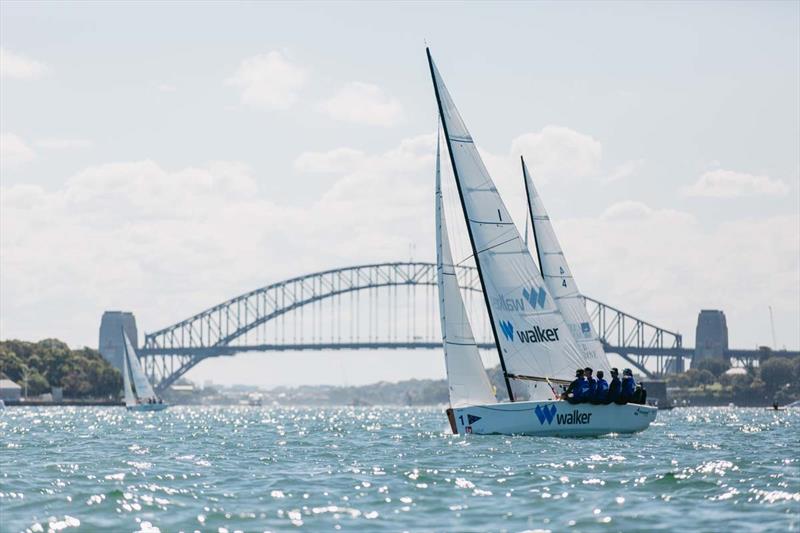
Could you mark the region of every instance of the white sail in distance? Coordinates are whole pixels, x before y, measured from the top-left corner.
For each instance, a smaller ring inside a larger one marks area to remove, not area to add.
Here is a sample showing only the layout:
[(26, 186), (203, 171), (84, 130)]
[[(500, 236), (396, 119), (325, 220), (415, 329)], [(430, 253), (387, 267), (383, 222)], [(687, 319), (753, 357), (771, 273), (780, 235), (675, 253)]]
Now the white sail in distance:
[(125, 342), (126, 356), (133, 380), (136, 396), (139, 400), (156, 399), (156, 395), (149, 381), (143, 371), (127, 334), (123, 332)]
[[(532, 380), (540, 383), (546, 380), (568, 381), (573, 378), (575, 369), (582, 365), (583, 358), (576, 342), (546, 288), (541, 276), (488, 172), (462, 119), (428, 51), (428, 60), (451, 161), (490, 318), (511, 399), (514, 400), (510, 380)], [(553, 391), (547, 390), (548, 397), (553, 398)]]
[(451, 408), (496, 403), (491, 384), (482, 362), (459, 287), (449, 242), (441, 188), (439, 139), (437, 137), (436, 166), (435, 211), (437, 259), (437, 274), (441, 327)]
[(535, 187), (523, 157), (521, 161), (537, 256), (542, 276), (547, 287), (580, 349), (586, 366), (596, 369), (606, 369), (610, 368), (606, 354), (593, 327), (585, 305), (585, 300), (577, 287), (542, 200)]
[(128, 341), (127, 336), (123, 329), (123, 334), (126, 344), (123, 355), (123, 371), (124, 393), (124, 399), (126, 407), (131, 407), (136, 405), (136, 399), (132, 390), (128, 359), (127, 343)]

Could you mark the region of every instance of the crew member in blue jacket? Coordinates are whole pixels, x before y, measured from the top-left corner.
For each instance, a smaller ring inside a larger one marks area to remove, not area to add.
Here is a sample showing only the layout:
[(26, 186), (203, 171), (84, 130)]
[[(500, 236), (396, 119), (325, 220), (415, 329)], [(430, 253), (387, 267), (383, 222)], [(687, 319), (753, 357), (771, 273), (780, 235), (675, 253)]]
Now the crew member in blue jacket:
[(592, 397), (591, 403), (596, 404), (605, 404), (608, 395), (609, 389), (608, 382), (604, 378), (604, 373), (602, 370), (598, 370), (597, 375), (596, 384), (594, 393)]
[(619, 403), (620, 398), (621, 384), (619, 377), (618, 368), (612, 368), (610, 372), (612, 378), (610, 383), (608, 392), (605, 404), (615, 403)]
[(591, 401), (594, 396), (596, 387), (596, 381), (593, 375), (593, 369), (587, 366), (584, 370), (584, 376), (587, 382), (588, 388), (587, 395), (583, 400), (587, 402)]
[(561, 396), (561, 398), (573, 404), (582, 403), (586, 396), (587, 384), (584, 375), (584, 371), (581, 369), (576, 369), (576, 379), (572, 381), (566, 390)]
[(621, 383), (621, 403), (628, 403), (632, 401), (633, 397), (636, 387), (636, 383), (633, 377), (631, 369), (627, 368), (623, 370), (623, 377)]

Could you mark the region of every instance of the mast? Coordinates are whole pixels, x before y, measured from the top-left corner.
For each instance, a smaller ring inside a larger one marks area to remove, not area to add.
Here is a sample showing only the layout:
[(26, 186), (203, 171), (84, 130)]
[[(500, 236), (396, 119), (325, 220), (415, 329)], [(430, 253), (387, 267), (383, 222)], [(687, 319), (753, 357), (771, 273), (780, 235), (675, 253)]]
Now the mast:
[[(543, 277), (544, 277), (543, 265), (539, 247), (539, 243), (536, 232), (536, 225), (533, 221), (533, 214), (531, 202), (529, 200), (531, 197), (531, 192), (529, 189), (528, 171), (524, 161), (524, 156), (520, 156), (523, 173), (526, 195), (526, 202), (528, 206), (528, 216), (530, 217), (534, 241), (534, 245), (536, 249), (538, 267)], [(526, 218), (526, 242), (527, 240), (527, 216)]]
[(505, 361), (496, 330), (496, 326), (489, 297), (485, 288), (484, 277), (478, 257), (478, 251), (472, 229), (469, 223), (469, 218), (465, 202), (464, 195), (460, 181), (458, 177), (458, 172), (454, 157), (446, 120), (444, 118), (444, 112), (434, 69), (433, 62), (429, 48), (426, 46), (426, 52), (438, 107), (439, 112), (448, 148), (448, 153), (453, 170), (461, 204), (463, 213), (467, 222), (467, 228), (470, 239), (470, 243), (481, 283), (485, 303), (490, 322), (495, 343), (501, 365), (509, 399), (512, 403), (515, 401), (506, 367)]

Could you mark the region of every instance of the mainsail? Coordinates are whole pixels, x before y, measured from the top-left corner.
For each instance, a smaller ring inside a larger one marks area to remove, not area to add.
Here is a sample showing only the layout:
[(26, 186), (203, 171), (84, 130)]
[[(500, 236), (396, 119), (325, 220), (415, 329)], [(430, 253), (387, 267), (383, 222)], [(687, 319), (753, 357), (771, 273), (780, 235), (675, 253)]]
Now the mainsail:
[(441, 189), (439, 140), (437, 138), (436, 169), (436, 216), (437, 274), (441, 326), (451, 407), (496, 403), (490, 382), (482, 363), (459, 288), (448, 236)]
[[(514, 401), (510, 380), (532, 380), (540, 385), (546, 380), (566, 381), (572, 378), (575, 369), (583, 364), (581, 352), (547, 290), (543, 280), (492, 180), (465, 125), (427, 49), (430, 69), (446, 140), (473, 251), (484, 292), (486, 303), (510, 397)], [(553, 391), (539, 385), (542, 396), (535, 394), (533, 399), (553, 398)]]
[(135, 388), (136, 396), (139, 400), (156, 399), (156, 395), (149, 381), (143, 371), (127, 334), (123, 332), (125, 343), (125, 356), (127, 360), (133, 380), (133, 384)]
[(126, 345), (123, 355), (123, 371), (124, 393), (125, 406), (130, 407), (136, 405), (136, 400), (132, 388), (128, 362), (127, 347), (128, 339), (123, 329), (123, 334)]
[(542, 201), (533, 183), (523, 158), (521, 158), (522, 167), (537, 254), (542, 276), (548, 289), (572, 334), (581, 350), (585, 366), (591, 366), (595, 368), (609, 368), (609, 362), (586, 310), (585, 301), (576, 284)]

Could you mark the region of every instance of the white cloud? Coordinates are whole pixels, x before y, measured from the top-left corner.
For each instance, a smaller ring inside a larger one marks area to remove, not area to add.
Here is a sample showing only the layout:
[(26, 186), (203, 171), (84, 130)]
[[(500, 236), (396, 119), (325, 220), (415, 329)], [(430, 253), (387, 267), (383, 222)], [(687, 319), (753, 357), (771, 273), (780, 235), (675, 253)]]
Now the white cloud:
[(294, 165), (295, 169), (302, 172), (330, 173), (333, 172), (350, 172), (363, 162), (366, 156), (362, 151), (349, 148), (338, 148), (325, 152), (304, 152), (295, 160)]
[(42, 335), (57, 336), (75, 344), (95, 345), (97, 323), (104, 309), (130, 309), (136, 311), (141, 330), (152, 330), (244, 291), (298, 274), (364, 260), (390, 260), (406, 256), (409, 243), (430, 238), (433, 134), (406, 140), (384, 153), (363, 154), (340, 167), (330, 188), (309, 193), (310, 203), (301, 207), (273, 201), (259, 193), (258, 179), (246, 165), (236, 162), (217, 162), (171, 170), (152, 160), (111, 163), (89, 167), (69, 177), (61, 188), (50, 190), (30, 185), (14, 185), (0, 190), (0, 284), (3, 288), (0, 313), (4, 318), (3, 335), (35, 339)]
[(0, 133), (0, 165), (4, 168), (12, 168), (30, 161), (34, 159), (36, 154), (21, 138), (16, 135), (8, 133)]
[(763, 195), (773, 195), (778, 196), (786, 194), (790, 188), (786, 183), (778, 179), (772, 179), (765, 175), (757, 175), (721, 169), (704, 172), (695, 183), (688, 187), (684, 188), (684, 194), (691, 196), (700, 196), (724, 198)]
[(606, 179), (607, 182), (612, 182), (622, 180), (638, 173), (644, 165), (645, 161), (642, 159), (638, 159), (634, 160), (628, 160), (617, 166), (612, 170)]
[(241, 103), (253, 107), (267, 110), (286, 109), (292, 106), (298, 99), (297, 92), (305, 86), (309, 76), (308, 71), (304, 68), (292, 63), (280, 51), (273, 51), (255, 56), (243, 60), (232, 77), (226, 80), (227, 84), (241, 89)]
[(381, 88), (375, 85), (361, 82), (351, 82), (343, 87), (331, 98), (320, 104), (320, 109), (329, 116), (335, 119), (354, 123), (381, 126), (392, 126), (401, 121), (403, 115), (401, 103), (396, 99), (385, 94)]
[(768, 322), (758, 320), (770, 304), (783, 316), (798, 316), (800, 312), (800, 242), (797, 238), (800, 215), (778, 215), (766, 218), (744, 218), (718, 224), (703, 224), (690, 213), (669, 209), (657, 209), (637, 201), (625, 201), (610, 206), (599, 216), (555, 220), (554, 225), (581, 290), (587, 294), (661, 326), (682, 332), (686, 346), (694, 346), (694, 325), (699, 309), (721, 309), (726, 312), (731, 333), (731, 346), (742, 346), (741, 338), (768, 340)]
[(94, 145), (91, 140), (79, 138), (46, 138), (35, 141), (35, 145), (40, 148), (62, 150), (73, 150), (90, 148)]
[(519, 156), (523, 155), (529, 168), (545, 181), (560, 178), (571, 178), (590, 177), (595, 175), (599, 172), (602, 155), (602, 145), (597, 139), (563, 126), (547, 125), (539, 132), (527, 133), (519, 136), (512, 141), (511, 150), (512, 157), (518, 161)]
[[(403, 140), (390, 150), (374, 153), (347, 148), (300, 155), (294, 165), (299, 172), (331, 172), (331, 186), (309, 194), (301, 207), (272, 200), (259, 193), (259, 177), (239, 162), (218, 162), (172, 170), (154, 161), (119, 162), (90, 167), (71, 176), (60, 189), (49, 190), (33, 185), (16, 185), (0, 190), (0, 287), (4, 334), (35, 339), (46, 332), (75, 344), (95, 345), (97, 322), (104, 309), (134, 309), (142, 331), (151, 331), (247, 290), (302, 273), (365, 261), (397, 260), (408, 256), (409, 244), (416, 243), (418, 258), (429, 259), (433, 257), (433, 159), (435, 135), (427, 134)], [(798, 316), (800, 297), (798, 215), (782, 215), (761, 219), (744, 218), (720, 224), (705, 224), (691, 214), (631, 200), (613, 204), (595, 215), (555, 219), (554, 225), (580, 286), (585, 293), (660, 325), (684, 332), (686, 345), (692, 345), (695, 316), (700, 308), (722, 308), (728, 316), (733, 345), (739, 345), (736, 332), (757, 323), (760, 309), (772, 304), (777, 316)], [(451, 204), (445, 204), (451, 231), (462, 231), (451, 240), (456, 258), (468, 257), (459, 206), (450, 189)], [(512, 177), (519, 188), (518, 160)], [(452, 177), (443, 180), (452, 190)]]
[(0, 78), (27, 80), (31, 80), (40, 78), (47, 72), (47, 67), (42, 63), (11, 51), (3, 47), (0, 47)]

